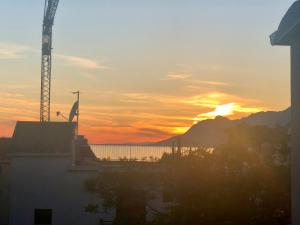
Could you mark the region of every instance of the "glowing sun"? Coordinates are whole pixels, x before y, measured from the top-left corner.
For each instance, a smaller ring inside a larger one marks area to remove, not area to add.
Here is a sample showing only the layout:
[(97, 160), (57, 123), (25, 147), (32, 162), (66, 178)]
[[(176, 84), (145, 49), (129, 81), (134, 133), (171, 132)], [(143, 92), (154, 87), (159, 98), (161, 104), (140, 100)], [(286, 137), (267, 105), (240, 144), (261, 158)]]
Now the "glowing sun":
[(230, 104), (221, 105), (217, 106), (215, 110), (215, 111), (208, 113), (209, 114), (213, 116), (228, 116), (233, 114), (234, 112), (234, 111), (236, 104), (234, 103), (228, 103)]
[(217, 116), (229, 116), (234, 114), (235, 110), (237, 107), (236, 103), (227, 103), (229, 104), (225, 104), (216, 106), (215, 110), (211, 112), (200, 114), (195, 118), (194, 117), (194, 122), (195, 124), (199, 122), (200, 120), (211, 119), (215, 118)]

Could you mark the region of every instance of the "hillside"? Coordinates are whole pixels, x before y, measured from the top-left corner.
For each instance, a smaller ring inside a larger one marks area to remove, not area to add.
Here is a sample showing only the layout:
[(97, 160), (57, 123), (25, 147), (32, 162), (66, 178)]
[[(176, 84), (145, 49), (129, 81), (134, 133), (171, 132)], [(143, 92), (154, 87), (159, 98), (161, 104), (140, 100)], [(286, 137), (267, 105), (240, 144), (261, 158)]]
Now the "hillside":
[(180, 138), (181, 145), (186, 146), (199, 146), (208, 147), (215, 146), (219, 144), (225, 143), (227, 139), (227, 130), (232, 127), (241, 123), (245, 123), (252, 126), (263, 126), (274, 127), (278, 125), (281, 126), (285, 126), (289, 124), (290, 118), (290, 109), (285, 109), (287, 110), (277, 112), (273, 111), (263, 112), (256, 113), (244, 118), (237, 120), (231, 120), (227, 118), (219, 116), (213, 119), (202, 121), (197, 124), (193, 126), (185, 133), (181, 135), (170, 138), (162, 141), (157, 144), (162, 145), (171, 145), (174, 143), (176, 144)]

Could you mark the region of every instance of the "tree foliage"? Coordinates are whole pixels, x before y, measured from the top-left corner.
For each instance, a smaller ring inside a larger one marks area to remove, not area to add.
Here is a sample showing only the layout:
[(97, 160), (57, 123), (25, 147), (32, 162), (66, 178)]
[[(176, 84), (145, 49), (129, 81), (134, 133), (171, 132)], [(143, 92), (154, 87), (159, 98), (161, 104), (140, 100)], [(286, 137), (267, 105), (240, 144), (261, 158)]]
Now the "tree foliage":
[(212, 152), (199, 149), (186, 155), (176, 156), (169, 155), (164, 157), (163, 161), (168, 168), (168, 172), (165, 183), (165, 191), (173, 194), (175, 199), (175, 205), (170, 208), (169, 212), (158, 217), (156, 224), (173, 225), (199, 224), (214, 225), (224, 224), (237, 225), (259, 225), (264, 224), (273, 225), (283, 225), (290, 224), (290, 187), (288, 141), (287, 131), (283, 128), (249, 127), (245, 125), (241, 125), (230, 130), (228, 143), (217, 148)]
[[(165, 154), (159, 164), (162, 169), (149, 173), (134, 166), (122, 172), (114, 170), (102, 173), (98, 178), (87, 181), (86, 185), (88, 190), (98, 194), (104, 199), (103, 206), (107, 208), (118, 207), (118, 199), (124, 203), (120, 208), (127, 208), (127, 212), (131, 212), (145, 216), (136, 210), (133, 196), (137, 196), (136, 200), (142, 197), (141, 192), (145, 196), (143, 204), (147, 205), (148, 200), (155, 197), (154, 193), (158, 190), (162, 191), (167, 201), (167, 210), (162, 212), (158, 210), (154, 221), (148, 224), (155, 225), (264, 225), (290, 225), (290, 175), (289, 153), (287, 128), (278, 127), (274, 128), (261, 127), (251, 127), (243, 124), (228, 130), (228, 142), (214, 149), (202, 149), (192, 150), (184, 154)], [(122, 214), (115, 220), (116, 224), (128, 225), (145, 224), (144, 220)]]

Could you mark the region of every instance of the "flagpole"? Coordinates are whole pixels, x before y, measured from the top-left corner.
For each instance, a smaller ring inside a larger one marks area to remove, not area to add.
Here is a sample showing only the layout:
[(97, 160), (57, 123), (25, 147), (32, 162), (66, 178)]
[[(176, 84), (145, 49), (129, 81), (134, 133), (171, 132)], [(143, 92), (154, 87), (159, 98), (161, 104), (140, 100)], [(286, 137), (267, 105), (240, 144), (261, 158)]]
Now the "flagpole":
[(80, 91), (77, 91), (77, 99), (78, 103), (77, 116), (77, 138), (79, 134), (79, 111), (80, 101), (79, 103), (80, 97)]
[[(75, 114), (77, 117), (75, 134), (75, 138), (73, 142), (72, 155), (72, 165), (75, 166), (76, 166), (76, 144), (78, 144), (79, 136), (79, 104), (80, 96), (80, 92), (79, 90), (75, 92), (72, 92), (72, 94), (77, 94), (77, 106), (76, 114)], [(69, 122), (72, 122), (74, 117), (74, 109), (76, 109), (76, 108), (73, 108), (76, 106), (76, 102), (75, 102), (71, 110), (69, 118)]]
[(72, 93), (77, 95), (77, 104), (76, 119), (77, 117), (76, 122), (76, 136), (78, 139), (79, 133), (79, 107), (80, 103), (79, 105), (80, 97), (80, 91), (75, 91), (77, 92), (72, 92)]

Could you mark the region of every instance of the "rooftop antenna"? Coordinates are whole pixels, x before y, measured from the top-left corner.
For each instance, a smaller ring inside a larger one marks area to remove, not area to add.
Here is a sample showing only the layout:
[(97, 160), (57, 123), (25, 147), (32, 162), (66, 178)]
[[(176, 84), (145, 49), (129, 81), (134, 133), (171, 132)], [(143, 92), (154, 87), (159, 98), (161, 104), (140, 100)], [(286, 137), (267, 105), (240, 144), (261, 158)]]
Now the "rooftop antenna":
[(54, 22), (55, 15), (58, 7), (59, 0), (45, 0), (44, 13), (42, 39), (42, 46), (41, 69), (41, 85), (40, 108), (40, 122), (50, 122), (50, 110), (51, 88), (51, 77), (52, 55), (52, 29)]
[(289, 46), (291, 47), (291, 142), (292, 146), (291, 157), (291, 186), (292, 204), (291, 208), (292, 214), (292, 224), (296, 225), (300, 224), (300, 196), (299, 192), (300, 188), (300, 63), (299, 65), (300, 59), (300, 1), (296, 1), (291, 7), (285, 15), (282, 20), (277, 31), (273, 33), (270, 37), (272, 45)]
[(57, 117), (60, 117), (67, 121), (68, 121), (68, 119), (61, 111), (57, 111), (56, 113)]

